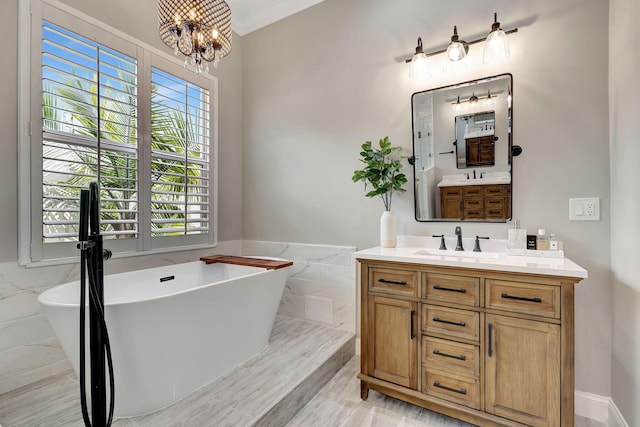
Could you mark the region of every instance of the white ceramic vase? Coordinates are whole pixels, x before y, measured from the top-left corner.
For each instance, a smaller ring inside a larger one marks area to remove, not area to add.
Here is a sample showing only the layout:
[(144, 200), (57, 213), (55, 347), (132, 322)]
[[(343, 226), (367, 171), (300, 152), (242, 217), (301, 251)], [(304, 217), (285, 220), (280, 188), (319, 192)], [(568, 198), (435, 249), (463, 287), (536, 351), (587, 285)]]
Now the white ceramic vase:
[(383, 211), (380, 221), (380, 243), (382, 247), (391, 248), (396, 247), (397, 241), (397, 217), (393, 212), (389, 211)]

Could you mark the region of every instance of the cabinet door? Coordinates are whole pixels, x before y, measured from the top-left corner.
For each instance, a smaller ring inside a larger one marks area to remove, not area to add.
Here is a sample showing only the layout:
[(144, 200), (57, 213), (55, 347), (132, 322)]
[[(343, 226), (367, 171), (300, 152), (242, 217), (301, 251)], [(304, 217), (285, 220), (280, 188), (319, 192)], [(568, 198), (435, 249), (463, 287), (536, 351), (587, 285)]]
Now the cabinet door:
[(441, 210), (441, 218), (454, 218), (458, 219), (462, 217), (462, 187), (453, 186), (451, 187), (444, 187), (440, 188)]
[(413, 389), (417, 389), (417, 303), (378, 296), (369, 295), (368, 340), (368, 371), (371, 376)]
[(486, 412), (518, 421), (533, 426), (560, 426), (560, 325), (496, 315), (486, 314), (486, 337), (487, 341), (486, 352)]

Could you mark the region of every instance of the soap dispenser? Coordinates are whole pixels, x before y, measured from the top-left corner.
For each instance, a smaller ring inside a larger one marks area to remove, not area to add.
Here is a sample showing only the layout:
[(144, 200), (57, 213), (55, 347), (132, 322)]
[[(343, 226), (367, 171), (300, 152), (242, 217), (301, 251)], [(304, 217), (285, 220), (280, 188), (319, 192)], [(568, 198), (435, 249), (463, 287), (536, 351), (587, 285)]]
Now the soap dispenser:
[(515, 219), (514, 224), (514, 228), (508, 230), (508, 235), (507, 248), (515, 250), (522, 250), (526, 249), (526, 245), (527, 233), (526, 229), (519, 229), (519, 221)]

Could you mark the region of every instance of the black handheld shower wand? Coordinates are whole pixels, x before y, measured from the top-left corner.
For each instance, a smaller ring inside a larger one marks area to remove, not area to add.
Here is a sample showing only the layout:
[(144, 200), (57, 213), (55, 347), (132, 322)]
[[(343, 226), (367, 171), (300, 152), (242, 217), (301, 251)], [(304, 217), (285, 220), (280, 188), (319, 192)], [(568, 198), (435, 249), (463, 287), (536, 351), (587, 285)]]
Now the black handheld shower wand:
[[(111, 258), (111, 251), (103, 249), (103, 241), (99, 226), (99, 193), (98, 186), (95, 182), (90, 184), (89, 190), (81, 190), (80, 197), (79, 249), (81, 250), (80, 311), (80, 366), (79, 370), (82, 412), (85, 426), (90, 427), (110, 427), (113, 418), (114, 406), (114, 391), (113, 368), (110, 344), (104, 316), (104, 283), (103, 260)], [(87, 271), (89, 279), (89, 316), (91, 399), (91, 420), (88, 415), (85, 385), (85, 316), (86, 282)], [(109, 370), (110, 405), (108, 415), (106, 408), (106, 383), (105, 360)]]

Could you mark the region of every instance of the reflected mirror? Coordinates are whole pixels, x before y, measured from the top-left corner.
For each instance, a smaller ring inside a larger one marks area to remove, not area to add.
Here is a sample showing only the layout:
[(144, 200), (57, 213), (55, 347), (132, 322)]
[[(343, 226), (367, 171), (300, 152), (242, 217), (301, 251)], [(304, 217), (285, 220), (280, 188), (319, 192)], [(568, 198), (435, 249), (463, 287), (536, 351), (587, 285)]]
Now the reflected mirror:
[(511, 200), (512, 96), (512, 74), (504, 74), (435, 89), (414, 93), (412, 97), (413, 149), (415, 216), (417, 221), (451, 221), (504, 222), (511, 218)]

